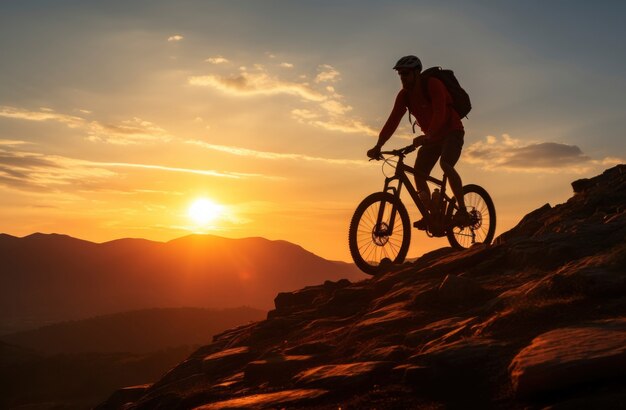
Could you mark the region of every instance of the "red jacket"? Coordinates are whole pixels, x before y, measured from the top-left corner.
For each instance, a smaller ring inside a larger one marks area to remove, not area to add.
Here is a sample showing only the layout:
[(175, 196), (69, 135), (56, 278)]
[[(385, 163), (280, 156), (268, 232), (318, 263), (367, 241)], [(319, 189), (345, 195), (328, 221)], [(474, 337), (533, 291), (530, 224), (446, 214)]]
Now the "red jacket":
[(379, 140), (386, 141), (393, 135), (399, 124), (407, 109), (407, 96), (411, 113), (415, 118), (423, 133), (435, 141), (439, 140), (448, 133), (453, 130), (464, 130), (460, 117), (452, 107), (452, 99), (445, 86), (438, 78), (430, 77), (427, 84), (429, 100), (421, 91), (421, 87), (415, 87), (410, 92), (402, 88), (397, 96), (391, 113), (387, 121), (381, 130)]

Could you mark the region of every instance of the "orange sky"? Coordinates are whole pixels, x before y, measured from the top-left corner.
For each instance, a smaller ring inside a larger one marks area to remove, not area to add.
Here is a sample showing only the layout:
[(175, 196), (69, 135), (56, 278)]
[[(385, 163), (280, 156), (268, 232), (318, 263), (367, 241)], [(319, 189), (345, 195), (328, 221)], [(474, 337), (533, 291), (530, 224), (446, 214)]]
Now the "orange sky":
[[(292, 241), (327, 259), (349, 260), (347, 232), (350, 216), (361, 199), (382, 187), (381, 164), (367, 161), (364, 153), (374, 144), (401, 84), (391, 67), (400, 55), (418, 53), (426, 65), (452, 67), (470, 93), (475, 108), (466, 122), (465, 151), (458, 166), (465, 183), (481, 184), (492, 194), (498, 213), (498, 234), (513, 226), (522, 216), (545, 203), (559, 204), (571, 196), (570, 181), (596, 174), (626, 158), (621, 129), (624, 78), (589, 82), (598, 72), (571, 65), (558, 35), (539, 38), (519, 35), (530, 17), (505, 7), (495, 10), (478, 7), (465, 14), (438, 5), (396, 2), (355, 10), (329, 4), (315, 8), (287, 3), (275, 14), (256, 6), (241, 8), (229, 2), (202, 4), (184, 1), (179, 8), (145, 9), (139, 5), (73, 5), (63, 1), (33, 13), (18, 5), (1, 5), (0, 38), (16, 40), (2, 47), (0, 98), (0, 231), (18, 236), (39, 232), (56, 232), (98, 242), (129, 236), (165, 241), (197, 231), (230, 237), (258, 236)], [(189, 207), (201, 197), (222, 205), (221, 215), (202, 225), (190, 218)], [(415, 231), (409, 258), (446, 244)], [(595, 68), (603, 61), (617, 71), (624, 62), (619, 54), (593, 49)], [(412, 137), (406, 120), (387, 146), (405, 146)], [(437, 39), (443, 47), (433, 47), (432, 30), (451, 21), (455, 28)], [(574, 31), (583, 11), (572, 9), (565, 29)], [(605, 28), (589, 26), (588, 30), (609, 40), (615, 34)], [(550, 20), (541, 20), (537, 27), (548, 29)], [(511, 24), (490, 25), (496, 17)], [(559, 10), (545, 10), (556, 18)]]

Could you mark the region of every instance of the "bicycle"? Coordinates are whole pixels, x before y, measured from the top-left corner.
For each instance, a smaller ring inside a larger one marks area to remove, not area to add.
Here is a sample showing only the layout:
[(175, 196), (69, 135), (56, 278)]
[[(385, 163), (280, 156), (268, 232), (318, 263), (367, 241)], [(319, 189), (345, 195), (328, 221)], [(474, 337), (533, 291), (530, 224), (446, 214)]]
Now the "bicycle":
[(426, 233), (429, 237), (446, 237), (453, 248), (466, 249), (477, 243), (490, 244), (495, 234), (496, 220), (495, 206), (487, 191), (478, 185), (471, 184), (463, 186), (463, 192), (466, 208), (470, 217), (467, 224), (460, 225), (454, 221), (454, 216), (458, 209), (454, 196), (450, 197), (446, 194), (447, 178), (445, 174), (441, 180), (427, 175), (427, 181), (438, 187), (433, 190), (430, 209), (421, 200), (408, 175), (418, 171), (404, 163), (404, 158), (418, 147), (410, 145), (405, 147), (389, 151), (382, 151), (380, 159), (384, 160), (383, 167), (387, 164), (393, 166), (394, 158), (397, 158), (394, 176), (386, 177), (383, 190), (367, 196), (357, 207), (350, 223), (349, 232), (349, 244), (350, 252), (355, 263), (363, 272), (373, 275), (381, 272), (387, 265), (403, 263), (408, 252), (411, 236), (411, 223), (408, 212), (400, 197), (401, 192), (404, 185), (425, 221)]

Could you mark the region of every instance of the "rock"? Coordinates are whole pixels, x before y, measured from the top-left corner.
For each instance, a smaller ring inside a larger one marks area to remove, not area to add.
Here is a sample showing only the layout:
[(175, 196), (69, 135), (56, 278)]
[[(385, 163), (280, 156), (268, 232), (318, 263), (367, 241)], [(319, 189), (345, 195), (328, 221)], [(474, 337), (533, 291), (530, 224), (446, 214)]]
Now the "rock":
[(494, 377), (494, 369), (505, 348), (502, 342), (486, 338), (465, 338), (449, 343), (435, 344), (409, 359), (411, 363), (426, 367), (426, 369), (415, 369), (411, 379), (419, 384), (413, 385), (417, 389), (426, 389), (425, 394), (430, 394), (441, 398), (454, 408), (488, 408), (493, 407), (490, 403), (493, 387), (490, 380)]
[(265, 359), (252, 361), (246, 365), (244, 372), (244, 379), (246, 383), (256, 383), (269, 382), (270, 385), (279, 383), (290, 379), (297, 372), (309, 366), (314, 359), (314, 356), (306, 355), (274, 355)]
[(229, 370), (242, 365), (249, 361), (253, 356), (248, 346), (242, 346), (224, 350), (207, 356), (202, 361), (202, 370), (206, 375), (223, 374)]
[(294, 377), (294, 381), (300, 385), (307, 385), (325, 387), (335, 389), (342, 386), (356, 387), (370, 381), (379, 375), (392, 367), (391, 362), (373, 361), (367, 362), (360, 362), (345, 364), (327, 365), (317, 367), (303, 371)]
[(509, 367), (511, 379), (516, 392), (521, 398), (580, 384), (619, 377), (626, 375), (626, 317), (610, 320), (590, 323), (586, 325), (557, 329), (540, 335), (516, 355)]
[(591, 297), (601, 298), (620, 297), (626, 292), (626, 272), (620, 272), (607, 269), (603, 267), (595, 266), (580, 266), (580, 265), (568, 270), (561, 271), (553, 277), (552, 282), (553, 288), (562, 289), (566, 288), (572, 292), (585, 294)]
[(348, 279), (341, 279), (335, 282), (328, 280), (325, 281), (323, 285), (325, 289), (332, 289), (332, 290), (346, 287), (352, 284), (351, 283)]
[(486, 363), (490, 358), (494, 358), (499, 351), (503, 348), (503, 343), (492, 339), (479, 338), (465, 338), (448, 343), (432, 344), (423, 351), (411, 358), (411, 362), (416, 363), (424, 363), (432, 367), (445, 378), (455, 378), (459, 376), (460, 369), (467, 370), (475, 374), (479, 374), (485, 371), (485, 367)]
[(375, 292), (371, 287), (355, 285), (355, 286), (344, 287), (335, 290), (327, 301), (324, 302), (320, 305), (319, 310), (320, 314), (327, 316), (336, 316), (343, 317), (353, 315), (361, 311), (368, 306), (368, 304), (374, 296)]
[(302, 325), (305, 320), (294, 315), (286, 316), (276, 317), (260, 322), (253, 328), (252, 327), (246, 336), (247, 337), (239, 342), (254, 345), (257, 341), (264, 340), (272, 340), (272, 339), (284, 341), (289, 333), (298, 330)]
[(285, 350), (285, 353), (289, 355), (322, 355), (332, 351), (336, 347), (328, 343), (320, 342), (311, 342), (298, 345)]
[(404, 359), (408, 356), (410, 351), (406, 347), (397, 345), (392, 345), (378, 348), (365, 352), (360, 357), (370, 360), (387, 361), (394, 362), (398, 362)]
[(488, 293), (477, 283), (474, 280), (460, 276), (449, 274), (444, 279), (438, 289), (438, 297), (440, 301), (447, 304), (460, 305), (469, 305), (478, 303), (484, 301)]
[(277, 311), (286, 310), (292, 310), (294, 309), (311, 307), (314, 299), (319, 296), (322, 291), (317, 287), (308, 287), (299, 291), (293, 292), (282, 292), (278, 294), (274, 300), (275, 307)]
[(432, 369), (428, 367), (411, 364), (405, 364), (394, 367), (392, 371), (394, 373), (399, 374), (402, 383), (413, 386), (429, 386), (433, 379), (432, 375), (433, 375)]
[(283, 408), (287, 405), (292, 406), (297, 405), (301, 405), (314, 399), (320, 398), (328, 392), (326, 390), (316, 389), (296, 389), (292, 390), (288, 390), (271, 393), (258, 394), (240, 397), (196, 407), (195, 410), (245, 409)]
[(460, 329), (464, 329), (475, 321), (475, 318), (471, 318), (467, 319), (459, 317), (453, 317), (434, 322), (407, 333), (405, 337), (405, 344), (408, 346), (414, 347), (422, 345), (429, 341), (437, 339), (445, 335), (456, 331)]
[(145, 384), (143, 385), (132, 386), (119, 389), (112, 394), (106, 401), (94, 408), (94, 410), (121, 409), (125, 407), (126, 405), (136, 401), (151, 387), (151, 384)]
[(593, 181), (585, 178), (586, 179), (580, 179), (575, 181), (571, 183), (573, 190), (576, 193), (581, 193), (589, 189), (595, 185)]
[(416, 313), (410, 310), (406, 310), (407, 304), (403, 302), (389, 305), (375, 311), (371, 312), (364, 316), (361, 321), (357, 323), (356, 327), (376, 327), (389, 329), (395, 326), (400, 326), (403, 324), (409, 323)]

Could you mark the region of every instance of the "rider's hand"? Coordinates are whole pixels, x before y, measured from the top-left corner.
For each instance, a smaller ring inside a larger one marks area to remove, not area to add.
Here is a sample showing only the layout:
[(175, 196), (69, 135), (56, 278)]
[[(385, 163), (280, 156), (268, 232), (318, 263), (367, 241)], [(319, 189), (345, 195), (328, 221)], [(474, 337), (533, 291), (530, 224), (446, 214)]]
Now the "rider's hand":
[(413, 146), (417, 147), (423, 145), (429, 141), (429, 138), (425, 135), (421, 135), (419, 136), (414, 138), (413, 142)]
[(372, 159), (377, 159), (375, 160), (381, 159), (381, 147), (377, 145), (371, 149), (367, 151), (367, 156)]

